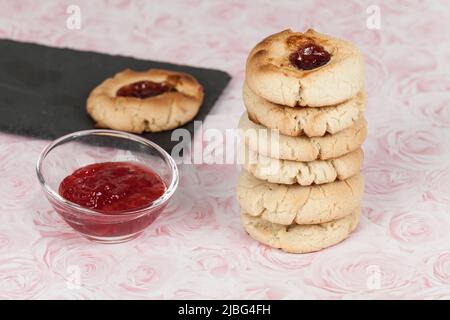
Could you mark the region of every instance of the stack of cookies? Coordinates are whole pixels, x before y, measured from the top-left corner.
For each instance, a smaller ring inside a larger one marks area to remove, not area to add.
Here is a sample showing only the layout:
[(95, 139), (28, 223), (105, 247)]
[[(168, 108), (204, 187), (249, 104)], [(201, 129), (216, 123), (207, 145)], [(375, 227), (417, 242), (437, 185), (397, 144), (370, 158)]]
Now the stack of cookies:
[(247, 111), (240, 119), (239, 127), (243, 133), (244, 150), (243, 169), (238, 181), (237, 195), (241, 210), (241, 218), (245, 229), (251, 237), (267, 245), (294, 253), (303, 253), (317, 251), (343, 241), (356, 227), (359, 220), (364, 183), (360, 170), (363, 162), (363, 152), (361, 148), (367, 133), (366, 121), (363, 116), (365, 102), (364, 91), (364, 64), (360, 51), (349, 42), (329, 37), (311, 30), (302, 33), (286, 30), (263, 39), (251, 52), (247, 61), (243, 98)]

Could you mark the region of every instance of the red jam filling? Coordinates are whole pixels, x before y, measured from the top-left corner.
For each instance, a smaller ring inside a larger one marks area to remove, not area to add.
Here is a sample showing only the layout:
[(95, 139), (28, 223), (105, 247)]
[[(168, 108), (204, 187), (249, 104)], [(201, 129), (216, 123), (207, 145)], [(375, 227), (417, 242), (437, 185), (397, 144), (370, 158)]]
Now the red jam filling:
[(296, 51), (291, 54), (289, 58), (291, 63), (301, 70), (309, 70), (317, 68), (324, 65), (329, 61), (331, 57), (330, 53), (325, 50), (322, 46), (312, 43), (308, 43), (303, 45)]
[(141, 99), (157, 96), (166, 92), (171, 92), (176, 90), (174, 86), (166, 82), (161, 82), (161, 83), (150, 81), (139, 81), (123, 86), (117, 91), (116, 96), (127, 97), (133, 97)]
[(59, 187), (59, 192), (62, 197), (83, 207), (98, 211), (102, 213), (111, 214), (142, 208), (150, 204), (155, 200), (162, 196), (166, 190), (166, 186), (161, 177), (152, 170), (137, 163), (127, 162), (107, 162), (88, 165), (77, 170), (63, 180)]

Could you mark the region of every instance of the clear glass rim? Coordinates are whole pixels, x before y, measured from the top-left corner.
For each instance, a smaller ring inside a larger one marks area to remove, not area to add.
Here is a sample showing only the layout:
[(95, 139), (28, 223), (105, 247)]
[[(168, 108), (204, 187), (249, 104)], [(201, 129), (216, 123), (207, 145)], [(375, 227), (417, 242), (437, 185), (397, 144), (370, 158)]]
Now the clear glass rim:
[[(101, 129), (95, 129), (91, 130), (84, 130), (71, 133), (63, 136), (49, 143), (42, 151), (36, 164), (36, 173), (41, 186), (48, 195), (59, 203), (77, 212), (92, 216), (106, 218), (110, 217), (112, 219), (120, 217), (139, 216), (146, 213), (152, 209), (160, 206), (169, 200), (174, 193), (178, 185), (179, 179), (179, 175), (177, 166), (174, 160), (167, 152), (154, 142), (139, 136), (130, 133), (113, 130)], [(47, 184), (42, 172), (42, 165), (47, 155), (56, 147), (67, 142), (72, 141), (84, 136), (96, 136), (110, 136), (129, 140), (154, 148), (163, 158), (170, 168), (172, 175), (171, 181), (163, 195), (146, 206), (135, 210), (130, 210), (122, 211), (116, 215), (106, 215), (100, 212), (83, 207), (64, 198)]]

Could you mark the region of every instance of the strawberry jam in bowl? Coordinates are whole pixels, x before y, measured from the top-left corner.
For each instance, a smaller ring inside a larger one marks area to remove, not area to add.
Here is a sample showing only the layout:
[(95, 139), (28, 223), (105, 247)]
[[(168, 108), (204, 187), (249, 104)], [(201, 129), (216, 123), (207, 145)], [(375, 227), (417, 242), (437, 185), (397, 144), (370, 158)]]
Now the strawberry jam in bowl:
[(132, 134), (110, 130), (85, 130), (64, 136), (49, 144), (42, 152), (37, 163), (37, 176), (45, 195), (58, 214), (75, 230), (88, 239), (103, 243), (118, 243), (130, 240), (140, 235), (163, 211), (178, 185), (178, 172), (175, 161), (169, 154), (153, 142)]

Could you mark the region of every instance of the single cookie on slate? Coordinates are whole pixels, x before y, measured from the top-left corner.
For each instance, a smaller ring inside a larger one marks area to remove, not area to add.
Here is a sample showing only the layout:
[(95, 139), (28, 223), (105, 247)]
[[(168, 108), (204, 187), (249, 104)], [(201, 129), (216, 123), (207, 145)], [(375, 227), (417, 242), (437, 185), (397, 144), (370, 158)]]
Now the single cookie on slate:
[(278, 248), (286, 252), (293, 253), (303, 253), (314, 252), (334, 245), (346, 239), (354, 230), (358, 224), (360, 216), (360, 208), (356, 208), (352, 213), (342, 218), (332, 221), (326, 223), (310, 225), (292, 225), (288, 226), (270, 223), (258, 217), (254, 217), (245, 213), (245, 211), (241, 211), (241, 220), (246, 231), (252, 238), (264, 244), (274, 248)]
[(269, 129), (254, 123), (248, 119), (247, 113), (244, 113), (240, 119), (238, 127), (243, 131), (244, 141), (250, 149), (260, 154), (273, 158), (296, 161), (301, 161), (305, 162), (317, 160), (325, 160), (339, 157), (360, 148), (366, 137), (367, 133), (367, 128), (365, 119), (361, 117), (351, 126), (334, 134), (327, 134), (322, 137), (308, 137), (304, 136), (294, 137), (279, 134), (278, 130)]
[(326, 160), (317, 160), (309, 162), (302, 162), (287, 160), (283, 160), (267, 157), (257, 153), (250, 149), (244, 144), (244, 149), (242, 163), (242, 167), (258, 179), (265, 180), (272, 183), (285, 184), (298, 184), (302, 186), (307, 186), (313, 184), (320, 184), (329, 183), (338, 180), (344, 180), (358, 173), (361, 168), (364, 156), (363, 151), (361, 148), (337, 158)]
[(330, 37), (310, 29), (303, 33), (288, 29), (268, 37), (255, 46), (248, 58), (246, 68), (246, 77), (249, 87), (258, 95), (271, 102), (292, 107), (299, 106), (315, 107), (333, 105), (343, 102), (355, 96), (364, 88), (364, 71), (363, 58), (359, 50), (350, 42)]
[(300, 108), (293, 108), (275, 104), (258, 96), (244, 82), (243, 93), (243, 100), (246, 107), (249, 118), (253, 122), (264, 126), (271, 129), (278, 129), (282, 135), (297, 136), (305, 135), (309, 137), (316, 137), (325, 135), (327, 133), (333, 134), (349, 127), (361, 116), (365, 105), (365, 97), (362, 91), (357, 96), (337, 105), (317, 108), (304, 107)]
[(189, 74), (158, 69), (151, 69), (143, 72), (127, 70), (118, 73), (113, 77), (105, 80), (91, 92), (87, 101), (87, 111), (96, 122), (97, 126), (100, 127), (137, 133), (148, 132), (158, 132), (176, 128), (190, 121), (196, 116), (203, 101), (203, 87)]
[(302, 224), (314, 224), (326, 222), (340, 218), (349, 214), (360, 205), (364, 189), (364, 180), (361, 174), (355, 175), (343, 181), (336, 181), (328, 184), (307, 186), (276, 184), (258, 179), (243, 169), (238, 179), (237, 192), (237, 199), (242, 209), (248, 214), (254, 216), (260, 216), (261, 218), (270, 222), (285, 225), (289, 225), (293, 223)]

